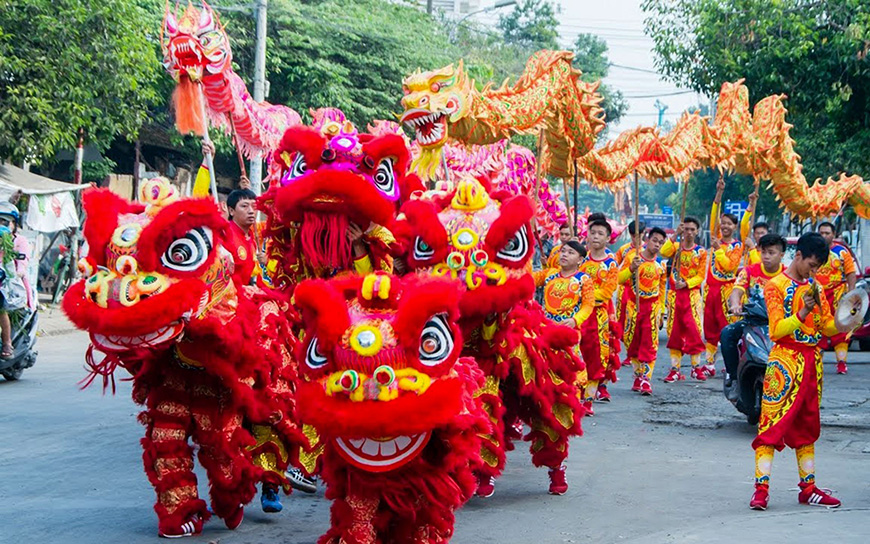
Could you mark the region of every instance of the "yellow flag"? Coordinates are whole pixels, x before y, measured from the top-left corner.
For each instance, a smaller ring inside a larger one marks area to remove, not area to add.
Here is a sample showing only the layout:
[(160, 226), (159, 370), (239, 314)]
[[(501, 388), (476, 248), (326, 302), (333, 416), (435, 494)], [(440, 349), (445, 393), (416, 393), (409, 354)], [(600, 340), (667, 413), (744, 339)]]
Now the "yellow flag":
[(210, 176), (208, 167), (204, 158), (200, 168), (196, 176), (192, 192), (192, 197), (208, 197), (211, 183), (210, 180)]

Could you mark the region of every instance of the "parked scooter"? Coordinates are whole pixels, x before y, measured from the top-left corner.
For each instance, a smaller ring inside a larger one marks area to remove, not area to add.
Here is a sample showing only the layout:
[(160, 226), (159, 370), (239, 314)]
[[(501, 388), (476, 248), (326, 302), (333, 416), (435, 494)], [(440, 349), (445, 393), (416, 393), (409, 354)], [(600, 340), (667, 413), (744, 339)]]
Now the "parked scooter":
[(731, 386), (724, 388), (724, 394), (735, 406), (739, 412), (745, 414), (749, 424), (756, 425), (760, 419), (764, 379), (768, 360), (772, 345), (769, 332), (767, 307), (761, 289), (751, 290), (747, 303), (743, 306), (743, 318), (748, 323), (738, 344), (739, 360), (736, 377)]

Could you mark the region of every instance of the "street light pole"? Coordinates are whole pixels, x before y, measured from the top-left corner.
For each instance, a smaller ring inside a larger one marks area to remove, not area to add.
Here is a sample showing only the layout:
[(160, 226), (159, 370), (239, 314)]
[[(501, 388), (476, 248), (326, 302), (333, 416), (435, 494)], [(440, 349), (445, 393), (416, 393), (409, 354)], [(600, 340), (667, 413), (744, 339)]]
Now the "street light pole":
[(512, 6), (517, 4), (517, 0), (500, 0), (495, 2), (492, 6), (468, 13), (459, 19), (452, 28), (450, 34), (450, 40), (454, 41), (456, 37), (456, 32), (461, 24), (470, 17), (481, 13), (485, 13), (505, 7)]
[[(266, 51), (267, 15), (268, 0), (256, 0), (256, 40), (253, 91), (253, 99), (257, 102), (265, 101), (265, 73)], [(262, 164), (261, 156), (258, 152), (250, 161), (249, 171), (252, 190), (257, 194), (261, 194)]]

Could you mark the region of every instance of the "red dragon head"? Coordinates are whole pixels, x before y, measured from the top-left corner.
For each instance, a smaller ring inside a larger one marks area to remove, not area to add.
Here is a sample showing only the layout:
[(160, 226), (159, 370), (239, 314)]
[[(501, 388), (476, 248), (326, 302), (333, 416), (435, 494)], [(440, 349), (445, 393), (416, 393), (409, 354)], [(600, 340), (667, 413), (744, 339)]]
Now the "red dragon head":
[(410, 276), (403, 278), (378, 273), (368, 275), (327, 280), (308, 280), (298, 286), (294, 295), (307, 323), (305, 340), (298, 355), (301, 380), (297, 395), (301, 421), (314, 426), (320, 434), (330, 440), (345, 461), (365, 471), (378, 472), (396, 469), (415, 459), (426, 447), (434, 430), (446, 426), (462, 412), (469, 398), (467, 369), (457, 363), (462, 344), (459, 331), (455, 324), (459, 295), (455, 283), (439, 278)]
[(453, 191), (442, 197), (436, 197), (431, 200), (411, 200), (402, 207), (400, 217), (394, 225), (394, 230), (406, 249), (408, 268), (460, 280), (466, 290), (461, 301), (461, 311), (463, 318), (483, 317), (490, 313), (507, 311), (523, 300), (533, 297), (534, 285), (528, 266), (533, 254), (530, 222), (533, 215), (532, 201), (524, 195), (515, 196), (505, 192), (490, 192), (475, 178), (467, 177), (460, 180)]
[(211, 199), (180, 199), (173, 186), (163, 177), (144, 182), (140, 196), (141, 202), (130, 202), (105, 189), (90, 190), (84, 194), (84, 208), (88, 218), (83, 231), (90, 251), (78, 264), (83, 278), (70, 287), (63, 300), (63, 309), (76, 326), (89, 332), (94, 346), (102, 352), (121, 354), (143, 349), (156, 349), (167, 346), (180, 336), (188, 321), (194, 321), (219, 305), (229, 305), (230, 312), (237, 299), (231, 276), (233, 268), (232, 256), (220, 246), (227, 223)]
[(164, 55), (164, 66), (177, 82), (183, 75), (194, 81), (200, 81), (205, 76), (219, 73), (231, 68), (232, 57), (228, 37), (216, 14), (204, 1), (201, 11), (189, 3), (184, 12), (179, 16), (177, 10), (173, 15), (167, 3), (161, 39), (161, 43)]
[(422, 189), (419, 178), (407, 173), (409, 152), (404, 139), (396, 134), (377, 136), (361, 133), (337, 109), (315, 111), (315, 126), (289, 128), (273, 156), (271, 188), (258, 202), (268, 219), (267, 229), (283, 255), (282, 259), (302, 260), (313, 269), (348, 270), (352, 262), (351, 246), (346, 235), (350, 223), (354, 223), (372, 238), (385, 237), (392, 241), (392, 236), (384, 227), (391, 223), (401, 203), (413, 192)]

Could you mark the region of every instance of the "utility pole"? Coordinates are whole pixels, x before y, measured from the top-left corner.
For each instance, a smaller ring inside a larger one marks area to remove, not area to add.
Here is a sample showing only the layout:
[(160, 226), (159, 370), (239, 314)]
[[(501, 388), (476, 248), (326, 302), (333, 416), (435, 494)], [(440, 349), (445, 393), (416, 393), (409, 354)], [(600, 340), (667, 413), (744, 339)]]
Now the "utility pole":
[(433, 0), (427, 0), (427, 14), (430, 15), (432, 14), (433, 8)]
[(664, 113), (668, 108), (668, 106), (662, 102), (658, 98), (654, 104), (654, 107), (657, 109), (658, 113), (657, 127), (662, 127)]
[[(267, 16), (268, 0), (256, 0), (256, 40), (253, 97), (255, 101), (260, 102), (265, 101), (265, 72), (266, 50)], [(249, 172), (252, 190), (259, 195), (262, 191), (262, 161), (259, 153), (251, 158)]]

